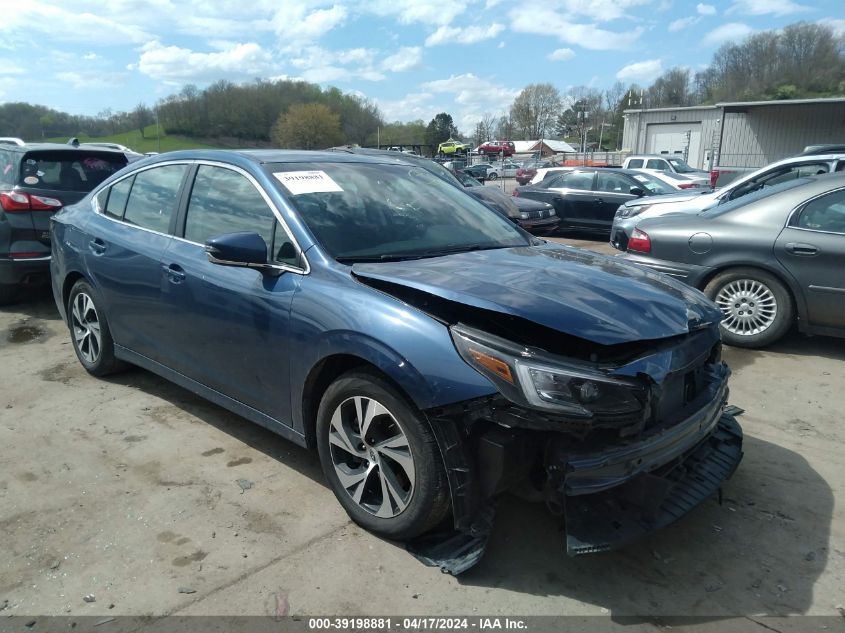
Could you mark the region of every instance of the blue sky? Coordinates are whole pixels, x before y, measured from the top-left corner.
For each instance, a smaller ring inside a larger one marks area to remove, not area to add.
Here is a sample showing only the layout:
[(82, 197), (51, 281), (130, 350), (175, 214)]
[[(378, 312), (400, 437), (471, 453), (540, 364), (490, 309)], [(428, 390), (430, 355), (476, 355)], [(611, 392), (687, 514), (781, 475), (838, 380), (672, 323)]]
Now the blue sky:
[(563, 92), (581, 84), (604, 89), (617, 80), (647, 84), (664, 70), (679, 65), (697, 70), (709, 63), (717, 46), (759, 30), (775, 29), (800, 20), (826, 23), (845, 33), (845, 3), (840, 0), (709, 0), (701, 3), (681, 0), (243, 0), (62, 0), (0, 0), (0, 101), (28, 101), (79, 114), (95, 114), (107, 108), (124, 111), (143, 101), (149, 105), (189, 83), (202, 87), (221, 77), (236, 82), (278, 77), (299, 78), (374, 98), (388, 120), (429, 119), (440, 110), (451, 113), (461, 130), (469, 131), (483, 114), (501, 115), (525, 84), (549, 81)]

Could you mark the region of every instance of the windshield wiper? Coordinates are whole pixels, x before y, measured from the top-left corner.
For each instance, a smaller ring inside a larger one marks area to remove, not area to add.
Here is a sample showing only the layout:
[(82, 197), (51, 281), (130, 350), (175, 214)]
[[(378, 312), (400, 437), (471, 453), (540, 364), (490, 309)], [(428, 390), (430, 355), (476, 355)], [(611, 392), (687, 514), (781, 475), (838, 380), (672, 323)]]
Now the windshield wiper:
[(514, 247), (520, 245), (505, 245), (485, 246), (474, 244), (472, 245), (465, 245), (448, 248), (427, 250), (427, 251), (403, 253), (387, 253), (379, 255), (343, 256), (336, 257), (335, 260), (341, 263), (348, 264), (361, 263), (390, 262), (412, 260), (435, 257), (472, 251), (497, 249)]

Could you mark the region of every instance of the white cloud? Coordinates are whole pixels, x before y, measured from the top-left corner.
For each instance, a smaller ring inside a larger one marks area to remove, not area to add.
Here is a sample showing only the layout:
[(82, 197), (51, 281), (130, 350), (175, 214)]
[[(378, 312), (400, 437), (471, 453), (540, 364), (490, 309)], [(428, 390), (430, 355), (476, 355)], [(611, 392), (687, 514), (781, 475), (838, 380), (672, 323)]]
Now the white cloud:
[(485, 40), (494, 38), (502, 32), (505, 28), (502, 24), (494, 23), (487, 27), (477, 26), (459, 27), (441, 26), (434, 32), (426, 38), (425, 45), (429, 47), (444, 44), (474, 44)]
[(225, 50), (205, 53), (175, 46), (165, 46), (157, 41), (151, 41), (144, 46), (136, 67), (140, 72), (157, 80), (174, 82), (212, 80), (226, 77), (244, 79), (267, 75), (274, 68), (270, 55), (254, 42), (237, 44)]
[(812, 10), (812, 7), (799, 4), (790, 0), (734, 0), (733, 4), (726, 12), (727, 14), (738, 13), (748, 15), (767, 15), (784, 16)]
[(735, 22), (724, 24), (711, 31), (704, 36), (702, 43), (706, 46), (718, 46), (726, 42), (736, 42), (743, 39), (754, 31), (751, 27), (743, 23)]
[(71, 10), (33, 0), (16, 3), (13, 10), (9, 9), (3, 12), (2, 25), (0, 32), (0, 45), (13, 46), (23, 38), (29, 43), (35, 34), (46, 35), (51, 42), (81, 42), (90, 45), (93, 37), (99, 45), (107, 45), (140, 43), (150, 40), (153, 36), (131, 22), (121, 22), (85, 11)]
[(471, 125), (481, 117), (484, 112), (500, 112), (508, 108), (520, 91), (508, 88), (490, 80), (478, 77), (471, 73), (457, 75), (453, 75), (446, 79), (437, 80), (424, 83), (421, 87), (430, 93), (452, 95), (452, 101), (454, 105), (450, 104), (450, 111), (458, 122), (465, 127)]
[(629, 17), (626, 12), (629, 9), (648, 4), (652, 1), (650, 0), (559, 0), (555, 3), (546, 1), (541, 3), (543, 5), (556, 4), (565, 15), (585, 17), (597, 22), (611, 21), (625, 17)]
[(301, 42), (310, 42), (316, 40), (344, 22), (348, 14), (348, 10), (345, 6), (336, 4), (328, 8), (322, 8), (311, 10), (307, 4), (293, 0), (284, 0), (270, 21), (271, 25), (283, 44), (283, 48), (290, 48)]
[(308, 46), (301, 49), (296, 56), (290, 58), (289, 63), (294, 67), (301, 70), (301, 79), (319, 84), (360, 79), (371, 81), (379, 81), (386, 79), (384, 75), (374, 67), (374, 60), (377, 53), (376, 49), (370, 49), (361, 47), (352, 49), (332, 51), (318, 46)]
[(568, 48), (560, 48), (555, 50), (547, 56), (548, 59), (554, 61), (566, 61), (571, 59), (575, 57), (575, 53), (572, 49)]
[(392, 17), (402, 24), (421, 23), (435, 25), (447, 25), (464, 12), (467, 4), (466, 0), (369, 0), (365, 9), (381, 17)]
[(402, 47), (396, 53), (385, 58), (381, 64), (381, 69), (392, 72), (405, 72), (420, 67), (422, 60), (422, 51), (421, 47)]
[(19, 75), (24, 74), (24, 70), (21, 67), (9, 60), (0, 58), (0, 76), (15, 75)]
[(616, 74), (617, 79), (623, 81), (640, 82), (647, 83), (653, 81), (663, 72), (662, 59), (653, 59), (651, 60), (646, 60), (629, 64), (620, 69)]
[(500, 41), (497, 46), (498, 49), (502, 49), (505, 48), (506, 45), (504, 41)]
[(54, 74), (58, 80), (71, 84), (75, 90), (83, 90), (112, 87), (124, 83), (125, 75), (121, 73), (105, 73), (97, 71), (65, 71)]
[(697, 12), (699, 15), (710, 16), (715, 15), (717, 11), (715, 6), (702, 3), (696, 5)]
[(91, 52), (90, 52), (83, 55), (82, 58), (89, 61), (100, 59), (100, 56), (95, 53)]
[(845, 36), (845, 19), (831, 19), (827, 19), (819, 20), (818, 24), (832, 28), (835, 34), (839, 36)]
[(682, 30), (694, 25), (698, 22), (700, 18), (695, 16), (690, 17), (682, 18), (675, 20), (668, 25), (668, 29), (670, 32), (674, 32)]
[(427, 122), (438, 112), (438, 104), (431, 104), (432, 96), (430, 93), (409, 93), (403, 99), (393, 100), (376, 99), (376, 102), (386, 121), (390, 122), (397, 121), (409, 121), (421, 119)]
[(565, 43), (578, 45), (591, 50), (628, 50), (645, 31), (641, 26), (624, 32), (615, 32), (602, 29), (593, 24), (581, 24), (573, 22), (545, 4), (528, 5), (521, 5), (517, 8), (512, 9), (509, 15), (511, 28), (517, 32), (537, 34), (547, 36), (555, 36)]

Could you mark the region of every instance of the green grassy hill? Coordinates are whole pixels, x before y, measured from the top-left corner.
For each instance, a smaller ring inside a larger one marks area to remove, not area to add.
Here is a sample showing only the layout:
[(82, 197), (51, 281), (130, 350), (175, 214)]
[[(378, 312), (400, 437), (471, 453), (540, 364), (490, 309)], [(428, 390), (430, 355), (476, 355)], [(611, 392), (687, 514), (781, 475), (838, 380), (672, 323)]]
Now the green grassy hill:
[[(80, 142), (110, 142), (122, 144), (139, 153), (154, 152), (164, 152), (184, 149), (207, 148), (215, 148), (215, 146), (200, 142), (188, 137), (176, 135), (167, 135), (162, 131), (160, 142), (156, 135), (156, 125), (149, 125), (145, 129), (143, 138), (138, 129), (112, 135), (99, 137), (92, 137), (85, 135), (78, 136)], [(46, 141), (64, 143), (68, 141), (67, 137), (46, 139)]]

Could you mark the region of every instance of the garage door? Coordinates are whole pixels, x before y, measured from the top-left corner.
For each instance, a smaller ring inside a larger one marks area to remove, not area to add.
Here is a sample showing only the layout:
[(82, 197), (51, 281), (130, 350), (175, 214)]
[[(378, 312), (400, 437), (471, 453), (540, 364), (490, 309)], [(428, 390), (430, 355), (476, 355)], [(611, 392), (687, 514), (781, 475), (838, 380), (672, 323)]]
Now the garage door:
[[(692, 123), (650, 124), (647, 129), (646, 145), (648, 153), (683, 156), (687, 154), (687, 159), (691, 166), (701, 168), (699, 151), (701, 136), (701, 122)], [(687, 141), (687, 132), (689, 132), (689, 141)]]

